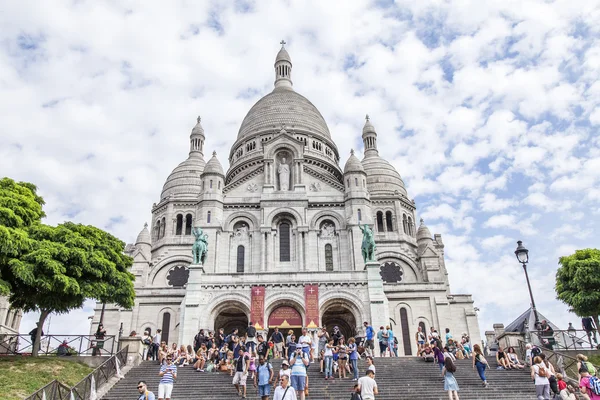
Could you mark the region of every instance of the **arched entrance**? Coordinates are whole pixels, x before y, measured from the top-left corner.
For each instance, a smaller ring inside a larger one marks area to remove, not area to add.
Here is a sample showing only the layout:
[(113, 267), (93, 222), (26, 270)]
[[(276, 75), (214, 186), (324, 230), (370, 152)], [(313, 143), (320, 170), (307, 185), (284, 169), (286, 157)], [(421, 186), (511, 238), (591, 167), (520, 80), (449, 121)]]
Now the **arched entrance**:
[(355, 316), (350, 307), (345, 301), (340, 299), (328, 302), (322, 311), (321, 325), (326, 327), (328, 332), (332, 332), (334, 326), (338, 326), (341, 332), (346, 339), (357, 335), (356, 329), (357, 323)]
[(270, 337), (276, 327), (283, 333), (285, 338), (291, 329), (298, 339), (301, 334), (301, 329), (303, 326), (303, 320), (299, 311), (295, 307), (284, 305), (275, 308), (270, 314), (268, 320), (268, 324), (269, 332), (267, 338), (271, 338)]
[(227, 301), (220, 307), (219, 307), (214, 320), (214, 330), (216, 331), (223, 328), (226, 335), (231, 333), (234, 329), (238, 329), (240, 336), (245, 334), (249, 322), (248, 315), (249, 312), (243, 304), (233, 301)]

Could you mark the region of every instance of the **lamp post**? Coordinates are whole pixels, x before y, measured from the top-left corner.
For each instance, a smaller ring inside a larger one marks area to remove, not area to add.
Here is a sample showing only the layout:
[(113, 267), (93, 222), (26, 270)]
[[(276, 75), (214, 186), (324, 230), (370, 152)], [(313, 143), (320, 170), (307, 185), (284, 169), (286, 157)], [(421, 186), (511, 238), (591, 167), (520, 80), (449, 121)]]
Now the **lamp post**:
[(528, 262), (528, 250), (522, 245), (522, 241), (519, 240), (517, 243), (518, 244), (517, 248), (515, 252), (517, 259), (522, 265), (525, 273), (526, 279), (531, 301), (531, 307), (534, 314), (535, 322), (535, 329), (539, 331), (540, 329), (540, 324), (534, 300), (530, 283), (526, 266)]

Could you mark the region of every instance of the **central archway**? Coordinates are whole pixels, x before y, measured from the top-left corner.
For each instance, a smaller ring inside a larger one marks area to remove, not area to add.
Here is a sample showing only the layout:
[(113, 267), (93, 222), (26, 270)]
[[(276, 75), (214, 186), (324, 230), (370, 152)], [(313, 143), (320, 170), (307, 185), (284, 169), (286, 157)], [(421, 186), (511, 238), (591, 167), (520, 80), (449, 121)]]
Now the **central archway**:
[(337, 300), (339, 301), (332, 302), (326, 307), (322, 314), (321, 320), (322, 326), (326, 327), (328, 332), (332, 332), (334, 326), (338, 326), (341, 332), (347, 340), (348, 338), (356, 336), (357, 332), (356, 331), (357, 322), (353, 312), (349, 306), (345, 304), (343, 300)]
[(239, 302), (233, 301), (226, 301), (219, 307), (214, 320), (214, 330), (216, 331), (223, 328), (226, 335), (231, 333), (234, 329), (238, 329), (240, 336), (245, 334), (249, 321), (247, 307)]

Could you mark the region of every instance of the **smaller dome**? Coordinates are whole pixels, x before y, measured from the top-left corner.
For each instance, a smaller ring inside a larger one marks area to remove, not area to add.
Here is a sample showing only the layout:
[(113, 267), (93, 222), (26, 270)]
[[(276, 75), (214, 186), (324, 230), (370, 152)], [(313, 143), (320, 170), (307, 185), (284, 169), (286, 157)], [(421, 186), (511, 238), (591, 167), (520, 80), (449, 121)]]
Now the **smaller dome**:
[(285, 48), (285, 46), (284, 48), (285, 42), (283, 41), (281, 42), (282, 46), (276, 57), (275, 63), (277, 63), (281, 61), (286, 61), (290, 63), (291, 63), (291, 59), (289, 54)]
[(201, 124), (201, 118), (199, 115), (197, 118), (197, 123), (193, 129), (191, 134), (194, 135), (200, 135), (204, 136), (204, 130)]
[(359, 159), (355, 156), (354, 150), (351, 150), (351, 154), (346, 163), (344, 169), (344, 174), (352, 173), (356, 172), (363, 173), (364, 175), (365, 171), (364, 168), (362, 164)]
[(136, 245), (141, 244), (151, 244), (151, 238), (150, 233), (148, 229), (148, 225), (149, 224), (145, 223), (143, 228), (138, 235), (138, 236), (135, 243)]
[(368, 115), (366, 115), (366, 120), (365, 124), (363, 128), (363, 137), (369, 133), (374, 133), (376, 134), (375, 128), (374, 127), (370, 121), (370, 119)]
[(201, 191), (201, 181), (200, 177), (205, 167), (205, 162), (200, 153), (192, 152), (188, 158), (188, 159), (181, 163), (174, 169), (165, 182), (161, 195), (161, 200), (166, 198), (172, 195), (177, 196), (197, 196)]
[(224, 176), (224, 171), (221, 164), (218, 159), (217, 156), (216, 151), (213, 151), (213, 154), (211, 159), (207, 162), (205, 167), (204, 170), (203, 175), (210, 174), (214, 174), (222, 176)]
[(417, 241), (426, 240), (433, 240), (432, 237), (431, 233), (427, 226), (424, 224), (424, 220), (420, 218), (420, 225), (417, 231), (417, 233), (416, 237)]

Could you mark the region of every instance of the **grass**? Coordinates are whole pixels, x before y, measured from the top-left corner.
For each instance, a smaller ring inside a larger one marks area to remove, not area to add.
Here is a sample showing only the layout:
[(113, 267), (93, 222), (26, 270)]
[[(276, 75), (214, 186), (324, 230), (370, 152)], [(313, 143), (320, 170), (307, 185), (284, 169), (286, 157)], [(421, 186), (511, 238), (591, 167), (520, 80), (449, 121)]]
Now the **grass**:
[(592, 364), (600, 366), (600, 355), (592, 355), (594, 356), (589, 356), (588, 359)]
[(93, 371), (92, 368), (82, 363), (60, 360), (54, 357), (41, 357), (37, 358), (27, 357), (4, 357), (0, 358), (0, 400), (6, 400), (23, 399), (52, 381), (56, 379), (68, 386), (72, 387), (82, 379)]

